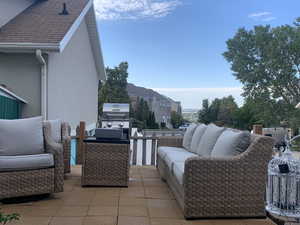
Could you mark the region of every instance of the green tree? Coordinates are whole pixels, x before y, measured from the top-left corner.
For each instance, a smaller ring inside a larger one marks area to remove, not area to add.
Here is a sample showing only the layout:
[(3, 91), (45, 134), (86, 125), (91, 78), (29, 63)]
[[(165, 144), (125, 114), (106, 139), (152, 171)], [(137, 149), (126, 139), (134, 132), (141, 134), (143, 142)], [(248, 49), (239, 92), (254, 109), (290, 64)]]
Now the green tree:
[(250, 100), (246, 100), (243, 106), (236, 110), (235, 114), (234, 115), (234, 127), (243, 130), (252, 130), (253, 125), (256, 124), (261, 124), (262, 122), (263, 121), (259, 120), (259, 115), (257, 114), (257, 110), (254, 102)]
[(234, 115), (238, 109), (238, 107), (233, 97), (233, 96), (229, 95), (231, 96), (225, 97), (220, 100), (218, 113), (217, 116), (217, 121), (219, 121), (224, 124), (231, 126), (234, 124)]
[(155, 113), (151, 111), (150, 111), (147, 122), (147, 128), (152, 129), (159, 129), (159, 127), (158, 123), (156, 123)]
[(202, 102), (202, 109), (199, 111), (198, 116), (198, 120), (199, 122), (207, 124), (211, 122), (212, 120), (210, 116), (210, 112), (209, 101), (208, 99), (204, 99)]
[(248, 30), (242, 28), (238, 30), (235, 36), (227, 41), (227, 46), (228, 50), (223, 54), (227, 61), (231, 64), (231, 68), (235, 77), (244, 85), (244, 91), (243, 95), (249, 100), (255, 109), (260, 121), (266, 126), (278, 126), (283, 121), (287, 121), (290, 127), (300, 123), (299, 111), (296, 110), (294, 106), (300, 101), (300, 18), (295, 21), (294, 25), (286, 25), (272, 28), (271, 26), (255, 26), (254, 29)]
[(116, 67), (112, 69), (108, 67), (106, 69), (107, 81), (106, 79), (105, 83), (99, 85), (100, 90), (99, 93), (99, 109), (100, 115), (103, 107), (103, 103), (130, 103), (130, 99), (127, 90), (128, 67), (128, 62), (122, 62)]
[(174, 111), (172, 111), (171, 114), (171, 121), (170, 121), (174, 129), (178, 129), (183, 123), (184, 122), (183, 119), (182, 115)]
[(266, 96), (270, 99), (278, 100), (283, 99), (287, 104), (296, 105), (300, 100), (300, 89), (299, 85), (300, 79), (300, 26), (296, 25), (286, 25), (273, 28), (270, 26), (256, 26), (251, 31), (244, 28), (239, 29), (235, 36), (227, 41), (227, 46), (228, 50), (223, 54), (227, 61), (231, 64), (231, 68), (235, 77), (243, 83), (244, 87), (244, 96), (254, 98), (265, 98)]
[(233, 126), (234, 124), (234, 117), (236, 110), (237, 112), (238, 107), (233, 97), (232, 96), (228, 96), (221, 99), (215, 98), (211, 103), (211, 105), (208, 100), (208, 99), (203, 100), (202, 107), (202, 108), (199, 112), (199, 117), (198, 121), (202, 123), (212, 123), (210, 122), (216, 123), (220, 125)]
[(146, 101), (142, 98), (138, 100), (136, 108), (136, 109), (134, 112), (133, 126), (134, 126), (140, 129), (158, 129), (159, 127), (159, 126), (156, 122), (155, 116), (154, 112), (151, 111), (148, 105), (147, 101)]

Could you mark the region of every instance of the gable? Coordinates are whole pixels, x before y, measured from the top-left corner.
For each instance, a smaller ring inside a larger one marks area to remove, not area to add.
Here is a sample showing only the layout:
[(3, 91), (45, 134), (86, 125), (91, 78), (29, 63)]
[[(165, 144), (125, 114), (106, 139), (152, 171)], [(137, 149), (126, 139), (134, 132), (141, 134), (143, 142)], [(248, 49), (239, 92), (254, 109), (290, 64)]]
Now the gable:
[(35, 2), (35, 0), (7, 0), (3, 1), (4, 0), (0, 1), (0, 27), (1, 27), (17, 16), (19, 14)]

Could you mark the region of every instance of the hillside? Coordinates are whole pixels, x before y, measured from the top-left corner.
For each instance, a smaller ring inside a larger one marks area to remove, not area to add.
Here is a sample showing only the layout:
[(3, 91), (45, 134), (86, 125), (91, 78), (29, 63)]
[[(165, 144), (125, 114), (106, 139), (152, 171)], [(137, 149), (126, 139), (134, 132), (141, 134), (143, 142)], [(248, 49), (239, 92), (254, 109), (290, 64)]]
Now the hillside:
[(144, 100), (150, 99), (155, 97), (157, 101), (167, 101), (171, 103), (175, 101), (172, 99), (160, 94), (157, 92), (151, 89), (148, 89), (143, 87), (135, 86), (134, 84), (128, 83), (127, 88), (128, 93), (130, 97), (140, 97), (146, 99)]

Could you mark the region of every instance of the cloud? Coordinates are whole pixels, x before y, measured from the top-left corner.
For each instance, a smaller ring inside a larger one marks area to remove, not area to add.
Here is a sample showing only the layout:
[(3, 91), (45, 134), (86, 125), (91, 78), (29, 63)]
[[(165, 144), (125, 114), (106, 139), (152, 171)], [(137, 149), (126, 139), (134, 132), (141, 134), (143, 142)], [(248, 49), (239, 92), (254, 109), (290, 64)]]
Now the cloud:
[(268, 22), (276, 19), (276, 17), (272, 16), (272, 13), (270, 12), (264, 11), (266, 12), (261, 12), (253, 13), (248, 15), (248, 18), (250, 18), (256, 21)]
[(242, 96), (241, 95), (243, 92), (242, 87), (213, 87), (211, 88), (151, 88), (154, 90), (175, 100), (180, 101), (184, 109), (185, 108), (194, 108), (198, 109), (201, 108), (202, 102), (203, 99), (207, 99), (212, 100), (215, 98), (219, 98), (226, 97), (230, 95), (232, 95), (235, 99), (238, 105), (242, 105), (244, 100)]
[(131, 19), (154, 18), (159, 18), (164, 17), (171, 13), (174, 10), (181, 4), (182, 4), (181, 0), (94, 0), (95, 7), (98, 18), (102, 20), (110, 20)]
[(249, 18), (255, 18), (267, 16), (271, 15), (273, 13), (267, 12), (259, 12), (257, 13), (253, 13), (248, 15)]
[(270, 16), (272, 17), (267, 17), (263, 19), (262, 20), (262, 21), (267, 22), (271, 21), (276, 19), (276, 17)]

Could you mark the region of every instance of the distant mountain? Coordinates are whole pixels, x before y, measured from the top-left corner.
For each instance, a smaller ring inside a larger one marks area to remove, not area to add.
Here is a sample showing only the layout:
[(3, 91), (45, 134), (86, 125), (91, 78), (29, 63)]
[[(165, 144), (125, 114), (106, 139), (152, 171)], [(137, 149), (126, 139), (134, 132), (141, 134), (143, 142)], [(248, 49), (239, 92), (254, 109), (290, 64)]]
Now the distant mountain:
[(150, 109), (150, 110), (154, 112), (156, 121), (159, 125), (163, 122), (165, 123), (167, 127), (171, 128), (171, 113), (172, 111), (181, 112), (181, 109), (180, 102), (177, 102), (172, 99), (161, 94), (151, 89), (148, 89), (143, 87), (135, 86), (134, 84), (128, 83), (127, 88), (128, 94), (131, 99), (131, 101), (132, 107), (136, 107), (138, 98), (142, 98), (149, 103), (148, 104)]
[(135, 84), (129, 83), (128, 82), (127, 89), (128, 93), (130, 97), (139, 97), (144, 99), (147, 100), (151, 99), (156, 98), (157, 101), (167, 101), (171, 103), (176, 101), (159, 93), (151, 89), (146, 88), (134, 85)]

